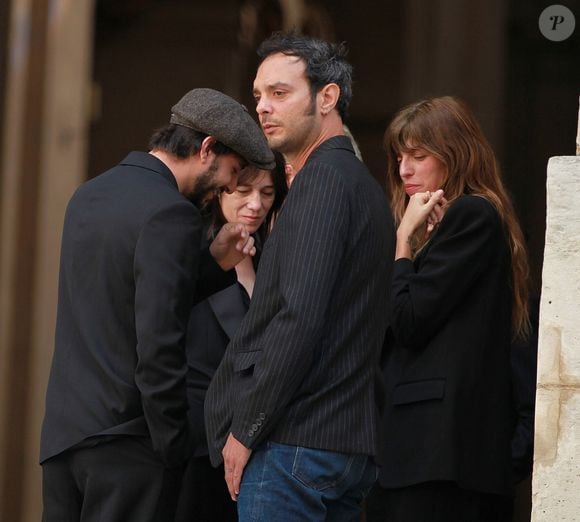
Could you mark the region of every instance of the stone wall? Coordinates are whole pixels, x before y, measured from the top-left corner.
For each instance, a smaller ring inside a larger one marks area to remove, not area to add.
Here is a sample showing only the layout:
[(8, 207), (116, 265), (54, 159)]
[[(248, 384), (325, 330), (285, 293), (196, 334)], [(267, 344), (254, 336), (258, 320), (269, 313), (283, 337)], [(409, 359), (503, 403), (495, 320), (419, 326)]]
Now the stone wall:
[(573, 157), (554, 157), (549, 160), (547, 183), (547, 217), (540, 316), (537, 401), (536, 406), (532, 522), (580, 521), (580, 156)]

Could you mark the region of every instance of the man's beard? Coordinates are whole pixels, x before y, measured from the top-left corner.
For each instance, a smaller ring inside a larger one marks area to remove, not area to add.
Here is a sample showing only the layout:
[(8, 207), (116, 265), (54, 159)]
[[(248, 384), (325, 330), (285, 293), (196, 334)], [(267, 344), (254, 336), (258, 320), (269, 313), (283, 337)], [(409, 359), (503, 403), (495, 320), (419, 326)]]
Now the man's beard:
[(200, 208), (207, 199), (211, 197), (212, 194), (220, 188), (215, 180), (215, 174), (219, 167), (217, 159), (216, 157), (205, 172), (201, 173), (197, 178), (194, 186), (188, 195), (188, 199), (192, 201), (196, 207)]

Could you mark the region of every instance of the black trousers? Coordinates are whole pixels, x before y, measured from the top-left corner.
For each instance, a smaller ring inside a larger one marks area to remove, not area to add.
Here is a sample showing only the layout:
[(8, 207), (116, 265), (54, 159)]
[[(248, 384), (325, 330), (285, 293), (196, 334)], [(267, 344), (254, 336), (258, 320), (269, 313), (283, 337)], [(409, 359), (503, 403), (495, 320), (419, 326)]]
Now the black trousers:
[(506, 522), (510, 520), (511, 499), (507, 497), (461, 489), (453, 482), (441, 481), (423, 483), (399, 489), (383, 489), (377, 483), (366, 499), (367, 522)]
[(93, 445), (88, 444), (68, 450), (48, 460), (43, 463), (43, 522), (171, 522), (174, 517), (181, 481), (182, 469), (169, 469), (164, 467), (158, 456), (153, 452), (150, 441), (146, 438), (126, 436), (112, 438)]
[(231, 500), (225, 481), (223, 464), (217, 468), (213, 468), (207, 456), (190, 458), (184, 474), (175, 522), (237, 522), (237, 504)]

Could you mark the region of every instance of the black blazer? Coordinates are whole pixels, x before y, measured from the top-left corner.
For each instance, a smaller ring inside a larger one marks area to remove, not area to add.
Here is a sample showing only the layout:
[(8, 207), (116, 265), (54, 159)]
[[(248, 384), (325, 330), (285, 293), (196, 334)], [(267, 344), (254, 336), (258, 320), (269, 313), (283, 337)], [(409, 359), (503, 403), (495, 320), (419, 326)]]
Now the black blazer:
[(215, 466), (221, 461), (221, 451), (230, 430), (246, 447), (254, 448), (264, 440), (351, 453), (374, 454), (376, 450), (378, 422), (375, 394), (379, 379), (379, 356), (386, 326), (388, 284), (394, 249), (394, 235), (391, 214), (382, 189), (356, 157), (349, 139), (340, 135), (328, 140), (312, 153), (292, 184), (273, 231), (264, 245), (250, 308), (215, 375), (206, 398), (206, 418), (210, 455)]
[(111, 435), (138, 435), (150, 437), (153, 447), (167, 466), (179, 464), (189, 455), (189, 439), (186, 409), (184, 336), (200, 259), (200, 241), (201, 221), (198, 211), (178, 190), (176, 180), (166, 165), (150, 154), (133, 152), (117, 166), (79, 187), (68, 204), (63, 231), (55, 347), (46, 400), (46, 412), (42, 429), (40, 460), (45, 460), (92, 437)]
[(502, 224), (495, 208), (481, 196), (462, 196), (451, 205), (434, 235), (413, 262), (407, 259), (396, 260), (393, 272), (391, 326), (386, 340), (384, 369), (387, 386), (382, 439), (382, 468), (379, 479), (383, 487), (398, 488), (429, 481), (455, 481), (460, 487), (481, 492), (506, 493), (510, 491), (510, 443), (512, 422), (510, 416), (510, 353), (512, 304), (510, 257)]
[(237, 282), (216, 293), (194, 306), (190, 316), (186, 341), (186, 350), (188, 370), (187, 375), (187, 392), (190, 424), (193, 440), (193, 456), (203, 456), (208, 455), (208, 451), (204, 415), (204, 402), (207, 390), (214, 375), (224, 355), (228, 344), (238, 328), (249, 307), (249, 297), (243, 287)]
[(533, 464), (535, 399), (536, 395), (539, 316), (540, 295), (531, 295), (528, 300), (529, 316), (532, 331), (527, 339), (517, 339), (512, 343), (511, 352), (512, 398), (512, 411), (514, 427), (511, 446), (513, 477), (514, 483), (522, 481), (532, 473)]

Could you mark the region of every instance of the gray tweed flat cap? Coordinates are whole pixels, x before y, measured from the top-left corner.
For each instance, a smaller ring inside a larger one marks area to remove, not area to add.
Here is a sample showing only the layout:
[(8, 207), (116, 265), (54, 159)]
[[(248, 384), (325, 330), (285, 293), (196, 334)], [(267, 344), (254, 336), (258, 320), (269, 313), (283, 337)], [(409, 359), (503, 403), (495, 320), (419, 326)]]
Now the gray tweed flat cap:
[(227, 95), (215, 90), (207, 88), (198, 88), (190, 91), (182, 97), (180, 101), (172, 107), (171, 123), (181, 125), (214, 137), (220, 142), (232, 149), (249, 163), (261, 169), (273, 169), (275, 165), (274, 156), (268, 145), (265, 137), (259, 126), (252, 118), (244, 106)]

